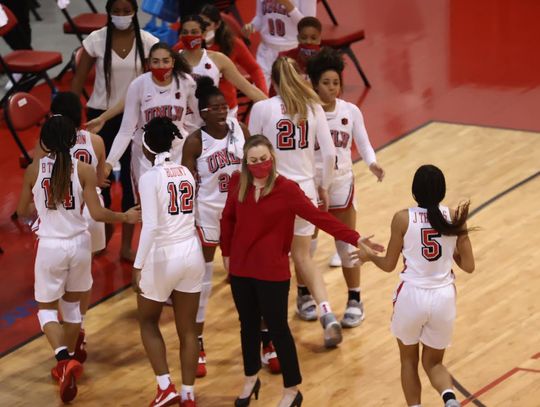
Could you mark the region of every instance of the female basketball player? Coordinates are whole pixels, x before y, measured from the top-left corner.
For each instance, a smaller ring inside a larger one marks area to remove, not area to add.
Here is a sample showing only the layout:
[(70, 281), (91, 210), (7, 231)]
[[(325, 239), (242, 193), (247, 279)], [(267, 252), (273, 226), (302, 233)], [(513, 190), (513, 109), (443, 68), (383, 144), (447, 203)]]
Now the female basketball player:
[[(149, 169), (150, 165), (142, 153), (142, 127), (154, 117), (169, 117), (179, 129), (182, 135), (186, 135), (200, 126), (200, 122), (195, 95), (195, 82), (189, 74), (191, 69), (186, 60), (176, 53), (165, 43), (157, 43), (150, 49), (149, 60), (150, 71), (136, 78), (129, 86), (125, 102), (125, 108), (121, 128), (114, 141), (107, 159), (106, 172), (110, 172), (133, 138), (132, 153), (132, 178), (136, 187), (141, 175)], [(181, 157), (183, 140), (175, 138), (173, 142), (171, 153), (171, 160), (179, 164)]]
[(452, 267), (452, 258), (465, 272), (474, 272), (475, 262), (466, 224), (470, 202), (461, 205), (454, 211), (440, 204), (446, 193), (445, 177), (440, 169), (432, 165), (422, 165), (415, 173), (412, 185), (412, 194), (419, 206), (403, 210), (394, 215), (391, 227), (391, 236), (385, 257), (378, 256), (363, 245), (359, 251), (361, 260), (374, 262), (376, 266), (387, 272), (394, 271), (401, 251), (405, 262), (405, 268), (400, 274), (400, 281), (394, 297), (394, 309), (391, 325), (392, 332), (396, 336), (400, 352), (401, 366), (401, 382), (408, 406), (421, 406), (421, 383), (418, 375), (419, 343), (423, 343), (422, 364), (432, 385), (441, 395), (447, 407), (455, 407), (460, 405), (454, 394), (451, 376), (442, 362), (445, 350), (450, 343), (455, 315), (455, 302), (456, 292)]
[(200, 351), (197, 377), (202, 377), (206, 375), (206, 358), (203, 343), (202, 334), (207, 304), (211, 293), (214, 257), (220, 234), (219, 222), (227, 195), (229, 180), (233, 173), (239, 171), (243, 152), (244, 141), (249, 135), (248, 131), (244, 124), (238, 122), (235, 118), (227, 117), (228, 105), (222, 93), (214, 84), (211, 78), (203, 76), (197, 79), (197, 87), (196, 96), (201, 117), (204, 121), (205, 125), (190, 135), (184, 143), (182, 158), (182, 164), (187, 167), (198, 181), (197, 200), (195, 215), (197, 227), (202, 244), (205, 261), (205, 273), (202, 286), (199, 309), (197, 317)]
[(303, 397), (297, 387), (301, 382), (301, 378), (295, 344), (287, 323), (288, 293), (290, 285), (289, 255), (297, 216), (304, 218), (336, 237), (355, 245), (362, 241), (378, 250), (383, 248), (367, 239), (361, 239), (358, 233), (344, 225), (326, 212), (318, 209), (297, 183), (278, 174), (279, 162), (271, 143), (265, 136), (254, 135), (245, 142), (241, 173), (233, 175), (221, 221), (221, 246), (225, 266), (231, 275), (231, 288), (241, 324), (241, 339), (245, 378), (243, 391), (235, 401), (235, 406), (248, 406), (253, 393), (257, 399), (261, 384), (257, 376), (261, 363), (259, 356), (260, 342), (260, 319), (264, 318), (275, 346), (283, 373), (284, 389), (279, 407), (301, 406)]
[[(362, 114), (357, 106), (338, 98), (342, 87), (343, 59), (337, 51), (329, 48), (324, 48), (318, 54), (308, 60), (307, 70), (313, 86), (321, 99), (337, 154), (335, 176), (328, 189), (329, 197), (329, 211), (341, 221), (353, 229), (356, 224), (356, 215), (354, 191), (354, 181), (351, 152), (353, 139), (363, 160), (380, 182), (384, 176), (384, 171), (376, 161), (375, 153), (371, 145), (365, 128)], [(343, 327), (351, 328), (360, 325), (364, 317), (363, 304), (360, 297), (360, 266), (351, 260), (349, 253), (353, 248), (346, 243), (336, 240), (335, 245), (342, 264), (343, 273), (348, 289), (348, 297), (347, 306), (341, 323)], [(315, 154), (317, 184), (321, 182), (322, 174), (320, 151), (316, 149)], [(312, 253), (316, 250), (316, 236), (312, 243)]]
[(298, 33), (297, 24), (303, 17), (310, 16), (316, 17), (317, 4), (317, 0), (258, 0), (256, 3), (256, 14), (253, 20), (243, 27), (243, 33), (248, 37), (255, 31), (259, 31), (261, 35), (261, 42), (258, 47), (257, 52), (257, 61), (263, 70), (267, 82), (267, 86), (270, 87), (272, 65), (277, 58), (280, 52), (289, 50), (298, 46)]
[[(264, 134), (274, 146), (278, 160), (278, 172), (298, 183), (307, 196), (316, 204), (317, 200), (317, 193), (327, 209), (328, 205), (328, 188), (332, 181), (336, 152), (330, 133), (327, 121), (318, 96), (299, 75), (292, 60), (285, 57), (279, 57), (272, 67), (272, 83), (279, 96), (257, 103), (253, 106), (250, 118), (249, 129), (251, 134)], [(310, 255), (311, 237), (315, 230), (314, 226), (303, 219), (298, 219), (295, 225), (294, 238), (291, 252), (299, 284), (297, 304), (297, 312), (303, 320), (317, 320), (316, 305), (303, 284), (304, 279), (319, 305), (320, 318), (324, 331), (324, 342), (326, 347), (334, 347), (342, 341), (341, 326), (331, 310), (321, 272), (317, 268)], [(322, 179), (318, 192), (314, 180), (314, 148), (317, 141), (322, 155)]]
[[(167, 117), (157, 117), (145, 124), (143, 138), (144, 156), (154, 166), (140, 177), (139, 190), (142, 208), (143, 224), (136, 258), (133, 269), (133, 288), (138, 293), (137, 300), (142, 341), (157, 379), (158, 385), (156, 398), (152, 400), (150, 406), (176, 405), (181, 398), (181, 407), (195, 406), (193, 385), (197, 366), (198, 348), (196, 326), (195, 322), (204, 271), (204, 259), (195, 227), (194, 209), (195, 181), (188, 169), (170, 160), (173, 140), (181, 135), (175, 124)], [(164, 302), (171, 297), (180, 344), (180, 356), (182, 376), (181, 397), (170, 380), (165, 346), (159, 327), (159, 320)]]
[[(32, 163), (26, 170), (17, 212), (23, 218), (33, 211), (32, 199), (39, 217), (39, 228), (37, 232), (39, 239), (35, 263), (35, 298), (38, 303), (38, 317), (40, 325), (55, 353), (57, 364), (51, 371), (52, 376), (59, 381), (61, 399), (66, 403), (77, 395), (76, 381), (82, 373), (82, 366), (76, 359), (71, 359), (80, 329), (81, 318), (80, 305), (81, 294), (89, 290), (92, 284), (91, 267), (91, 245), (87, 222), (82, 213), (82, 206), (86, 205), (94, 220), (102, 222), (121, 222), (136, 223), (141, 215), (135, 207), (123, 213), (113, 212), (102, 207), (96, 191), (96, 171), (89, 165), (73, 158), (70, 151), (77, 141), (77, 131), (71, 119), (56, 114), (47, 120), (41, 129), (40, 140), (42, 148), (48, 155)], [(58, 322), (58, 309), (62, 312), (63, 326)]]
[(221, 75), (254, 102), (266, 99), (267, 97), (262, 91), (247, 81), (238, 70), (230, 58), (220, 52), (207, 50), (203, 48), (203, 36), (207, 25), (203, 19), (197, 15), (192, 15), (182, 19), (181, 24), (180, 41), (182, 45), (181, 53), (192, 67), (192, 72), (195, 77), (200, 76), (209, 76), (213, 81), (216, 87), (219, 85)]

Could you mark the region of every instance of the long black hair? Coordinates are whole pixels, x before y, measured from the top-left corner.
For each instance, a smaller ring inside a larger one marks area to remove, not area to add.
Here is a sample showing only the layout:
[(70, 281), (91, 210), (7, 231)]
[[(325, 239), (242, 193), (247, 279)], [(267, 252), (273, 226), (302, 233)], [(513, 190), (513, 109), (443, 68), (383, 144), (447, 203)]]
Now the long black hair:
[(427, 213), (428, 219), (431, 225), (435, 230), (443, 235), (457, 236), (465, 234), (469, 231), (464, 226), (467, 220), (470, 202), (468, 201), (459, 205), (456, 211), (451, 223), (444, 217), (439, 207), (440, 202), (444, 199), (446, 192), (446, 184), (443, 172), (437, 167), (433, 165), (422, 165), (415, 173), (412, 185), (412, 193), (419, 206), (427, 209)]
[(206, 48), (206, 44), (204, 40), (204, 33), (208, 25), (208, 23), (204, 21), (200, 15), (194, 14), (192, 15), (187, 15), (182, 17), (181, 20), (181, 27), (186, 23), (192, 21), (193, 21), (199, 24), (201, 31), (203, 35), (202, 44), (201, 48)]
[(51, 175), (50, 188), (50, 195), (48, 198), (48, 204), (49, 208), (56, 208), (57, 205), (62, 203), (69, 192), (72, 169), (72, 158), (70, 150), (76, 143), (77, 135), (76, 129), (72, 120), (66, 116), (58, 115), (52, 115), (44, 124), (41, 129), (40, 136), (40, 144), (42, 149), (48, 153), (54, 153), (55, 159)]
[(143, 128), (144, 132), (143, 136), (146, 144), (157, 154), (171, 150), (173, 140), (177, 137), (182, 138), (178, 128), (169, 117), (155, 117), (146, 124)]
[(149, 52), (149, 59), (156, 50), (161, 49), (166, 50), (169, 54), (173, 60), (173, 73), (178, 87), (178, 76), (185, 78), (192, 70), (191, 66), (181, 54), (173, 50), (167, 43), (163, 42), (158, 42), (152, 46)]
[(218, 45), (222, 53), (228, 56), (232, 53), (234, 45), (234, 35), (233, 33), (227, 24), (222, 18), (220, 12), (218, 8), (211, 4), (207, 4), (203, 6), (200, 14), (208, 18), (219, 27), (215, 31), (215, 41)]
[[(104, 72), (106, 87), (107, 102), (109, 100), (111, 89), (111, 74), (112, 52), (112, 34), (114, 27), (112, 22), (111, 13), (113, 5), (117, 0), (107, 0), (106, 6), (107, 16), (107, 24), (106, 39), (104, 59)], [(135, 36), (136, 44), (135, 63), (138, 55), (140, 59), (141, 67), (144, 71), (146, 68), (146, 59), (144, 53), (144, 48), (141, 36), (141, 31), (137, 15), (138, 9), (138, 5), (136, 0), (127, 0), (133, 8), (134, 12), (133, 20), (132, 20)]]
[(52, 101), (50, 109), (52, 114), (59, 114), (67, 117), (72, 120), (76, 128), (78, 128), (81, 126), (82, 118), (82, 104), (79, 97), (72, 92), (58, 92)]
[(328, 47), (324, 47), (315, 55), (307, 60), (306, 71), (314, 88), (317, 86), (322, 75), (327, 71), (334, 71), (338, 74), (340, 81), (340, 86), (343, 86), (342, 74), (344, 69), (344, 63), (342, 55), (339, 51)]
[(195, 96), (198, 100), (199, 111), (207, 107), (209, 102), (210, 97), (215, 96), (224, 96), (220, 89), (216, 87), (213, 81), (210, 77), (206, 76), (201, 76), (196, 79), (197, 85)]

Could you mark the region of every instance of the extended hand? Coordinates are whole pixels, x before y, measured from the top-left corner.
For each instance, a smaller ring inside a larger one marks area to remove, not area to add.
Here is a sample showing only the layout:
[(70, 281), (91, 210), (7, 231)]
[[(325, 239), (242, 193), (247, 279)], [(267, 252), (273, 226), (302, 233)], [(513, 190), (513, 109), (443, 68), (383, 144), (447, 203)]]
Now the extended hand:
[(141, 221), (141, 212), (140, 205), (136, 205), (128, 210), (129, 211), (123, 212), (127, 215), (126, 217), (126, 221), (123, 223), (128, 223), (133, 224), (137, 223)]
[(329, 207), (329, 195), (327, 190), (322, 188), (323, 187), (319, 187), (318, 190), (318, 192), (319, 200), (322, 201), (322, 207), (319, 208), (323, 209), (321, 210), (328, 211)]
[(105, 120), (100, 116), (98, 116), (98, 117), (85, 123), (86, 129), (90, 132), (96, 134), (102, 129), (105, 123)]
[(255, 30), (252, 24), (250, 23), (248, 23), (243, 26), (241, 31), (244, 36), (249, 39), (250, 36)]
[(377, 177), (378, 181), (378, 182), (382, 182), (383, 179), (385, 175), (385, 172), (383, 168), (381, 167), (375, 162), (376, 163), (372, 163), (369, 167), (370, 171)]

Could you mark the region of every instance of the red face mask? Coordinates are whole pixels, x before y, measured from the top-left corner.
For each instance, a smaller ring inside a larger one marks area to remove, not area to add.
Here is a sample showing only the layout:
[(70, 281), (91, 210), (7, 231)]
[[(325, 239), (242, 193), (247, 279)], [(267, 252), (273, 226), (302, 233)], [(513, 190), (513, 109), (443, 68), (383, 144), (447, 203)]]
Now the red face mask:
[(151, 71), (153, 76), (160, 82), (166, 81), (165, 80), (166, 75), (170, 73), (172, 70), (172, 68), (151, 68), (150, 71)]
[(184, 49), (188, 50), (192, 50), (196, 49), (201, 48), (203, 39), (202, 35), (182, 35), (181, 39)]
[(299, 47), (299, 52), (304, 58), (308, 58), (313, 56), (319, 52), (321, 47), (320, 45), (314, 44), (300, 44)]
[(272, 159), (268, 159), (268, 160), (254, 164), (248, 164), (248, 169), (253, 176), (254, 178), (261, 179), (268, 177), (271, 171), (273, 166), (273, 162)]

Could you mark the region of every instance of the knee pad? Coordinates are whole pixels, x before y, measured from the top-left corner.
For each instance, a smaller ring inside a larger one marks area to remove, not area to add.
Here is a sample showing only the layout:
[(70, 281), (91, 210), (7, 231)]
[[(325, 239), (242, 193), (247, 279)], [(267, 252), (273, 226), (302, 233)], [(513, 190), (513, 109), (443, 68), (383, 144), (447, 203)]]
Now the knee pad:
[(59, 305), (62, 316), (64, 322), (72, 323), (74, 324), (81, 323), (82, 319), (80, 309), (80, 301), (74, 302), (68, 302), (61, 299), (59, 301)]
[(40, 325), (42, 331), (44, 330), (44, 326), (48, 323), (52, 322), (57, 323), (59, 323), (58, 316), (58, 312), (57, 310), (49, 309), (39, 309), (37, 313), (37, 315)]
[(342, 263), (342, 267), (351, 268), (360, 264), (359, 260), (352, 260), (350, 257), (350, 253), (354, 251), (354, 246), (350, 245), (350, 244), (336, 239), (335, 244), (337, 251)]
[(207, 305), (211, 294), (212, 286), (213, 262), (205, 263), (205, 271), (202, 284), (199, 303), (199, 306), (196, 318), (196, 322), (201, 323), (205, 321), (205, 317)]

